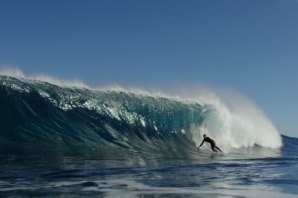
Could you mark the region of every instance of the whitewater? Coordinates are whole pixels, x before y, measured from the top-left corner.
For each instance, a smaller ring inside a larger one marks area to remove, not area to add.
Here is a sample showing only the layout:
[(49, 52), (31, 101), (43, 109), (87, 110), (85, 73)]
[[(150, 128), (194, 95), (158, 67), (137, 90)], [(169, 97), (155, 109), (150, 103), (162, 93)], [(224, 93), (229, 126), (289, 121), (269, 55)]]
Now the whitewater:
[[(297, 139), (281, 135), (270, 120), (253, 102), (241, 95), (232, 91), (193, 87), (185, 88), (173, 91), (151, 91), (139, 89), (114, 87), (110, 88), (92, 88), (79, 81), (68, 82), (44, 76), (27, 76), (19, 71), (0, 71), (0, 154), (1, 158), (0, 193), (5, 196), (37, 196), (43, 197), (47, 196), (82, 197), (86, 196), (99, 197), (117, 197), (121, 196), (132, 197), (239, 197), (258, 197), (265, 192), (270, 197), (279, 196), (295, 197), (297, 191), (293, 187), (297, 182), (297, 178), (290, 172), (297, 171), (297, 155), (298, 143)], [(201, 143), (203, 134), (207, 134), (216, 140), (218, 146), (224, 150), (224, 155), (214, 154), (206, 143), (199, 152), (196, 147)]]

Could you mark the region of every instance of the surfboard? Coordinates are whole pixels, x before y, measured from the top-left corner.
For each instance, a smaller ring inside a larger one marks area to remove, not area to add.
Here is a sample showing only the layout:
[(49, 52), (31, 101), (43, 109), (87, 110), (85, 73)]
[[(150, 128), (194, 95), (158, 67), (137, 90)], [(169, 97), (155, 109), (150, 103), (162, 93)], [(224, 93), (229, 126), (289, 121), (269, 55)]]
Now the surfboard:
[(212, 155), (216, 156), (214, 155), (218, 156), (222, 156), (225, 154), (222, 152), (215, 152), (211, 150), (201, 149), (200, 149), (197, 147), (198, 154), (199, 153), (203, 155)]

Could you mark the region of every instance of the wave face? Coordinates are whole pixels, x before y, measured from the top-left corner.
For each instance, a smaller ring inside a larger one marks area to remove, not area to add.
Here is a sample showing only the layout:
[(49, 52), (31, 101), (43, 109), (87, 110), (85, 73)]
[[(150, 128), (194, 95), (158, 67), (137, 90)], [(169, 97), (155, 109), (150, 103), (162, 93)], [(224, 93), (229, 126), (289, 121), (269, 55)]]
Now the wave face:
[(65, 154), (90, 155), (95, 153), (103, 157), (129, 156), (133, 153), (152, 156), (161, 154), (185, 157), (194, 153), (196, 145), (200, 144), (202, 134), (207, 133), (216, 139), (219, 146), (227, 151), (231, 148), (251, 147), (256, 144), (263, 147), (280, 148), (282, 144), (280, 135), (267, 118), (254, 106), (250, 103), (230, 103), (215, 97), (204, 97), (204, 94), (194, 99), (179, 99), (167, 96), (158, 96), (154, 94), (140, 94), (130, 91), (109, 89), (105, 90), (98, 90), (85, 87), (77, 87), (57, 85), (40, 80), (1, 75), (0, 80), (0, 154), (27, 155), (31, 154), (54, 155)]
[(297, 153), (298, 149), (298, 138), (291, 137), (285, 136), (283, 134), (282, 138), (283, 144), (282, 150), (281, 148), (283, 156), (288, 157), (295, 157), (293, 156), (297, 157), (298, 155)]

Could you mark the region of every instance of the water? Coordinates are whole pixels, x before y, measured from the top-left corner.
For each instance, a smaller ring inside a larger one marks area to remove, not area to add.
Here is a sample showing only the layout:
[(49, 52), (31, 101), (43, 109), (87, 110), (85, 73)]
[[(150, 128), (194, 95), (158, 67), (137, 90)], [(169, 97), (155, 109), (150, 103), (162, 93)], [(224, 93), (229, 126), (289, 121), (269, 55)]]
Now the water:
[[(113, 159), (70, 157), (64, 157), (60, 159), (42, 159), (39, 157), (29, 159), (25, 157), (23, 159), (9, 158), (2, 158), (1, 162), (0, 187), (0, 191), (3, 196), (29, 196), (51, 197), (55, 196), (74, 197), (90, 196), (95, 197), (207, 197), (296, 197), (298, 192), (297, 187), (297, 182), (298, 158), (294, 156), (289, 156), (283, 149), (280, 154), (278, 151), (265, 151), (271, 157), (253, 157), (249, 154), (237, 156), (238, 154), (231, 155), (227, 154), (223, 156), (211, 153), (198, 153), (198, 159), (167, 159), (149, 158), (143, 159), (137, 156), (127, 159)], [(284, 137), (284, 141), (288, 141), (289, 137)]]
[[(160, 197), (297, 197), (298, 169), (297, 161), (298, 139), (280, 135), (265, 115), (256, 107), (249, 102), (238, 98), (236, 103), (230, 104), (220, 97), (180, 98), (149, 93), (140, 93), (123, 90), (94, 90), (87, 87), (72, 87), (42, 80), (35, 80), (24, 77), (4, 75), (0, 77), (0, 195), (4, 197)], [(199, 152), (195, 147), (200, 144), (203, 132), (215, 138), (218, 144), (224, 151), (223, 155), (212, 152), (208, 145), (204, 145)]]

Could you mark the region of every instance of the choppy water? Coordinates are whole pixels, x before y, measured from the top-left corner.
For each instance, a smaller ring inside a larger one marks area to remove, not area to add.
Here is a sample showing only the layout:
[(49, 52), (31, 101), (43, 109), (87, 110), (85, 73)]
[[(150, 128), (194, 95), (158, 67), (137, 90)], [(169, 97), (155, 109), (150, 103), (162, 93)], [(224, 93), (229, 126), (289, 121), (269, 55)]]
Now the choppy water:
[[(60, 196), (67, 197), (80, 197), (84, 196), (99, 197), (297, 197), (298, 192), (297, 187), (298, 159), (297, 154), (298, 140), (284, 136), (285, 148), (280, 152), (276, 150), (270, 150), (257, 151), (251, 154), (247, 151), (243, 154), (239, 153), (220, 155), (206, 151), (198, 153), (198, 157), (194, 159), (157, 158), (134, 156), (130, 158), (107, 159), (99, 158), (66, 157), (53, 159), (34, 157), (19, 159), (13, 157), (1, 158), (0, 187), (1, 196), (22, 197), (29, 196), (46, 197)], [(288, 141), (294, 142), (296, 146), (288, 145)], [(287, 151), (290, 147), (293, 151)]]

